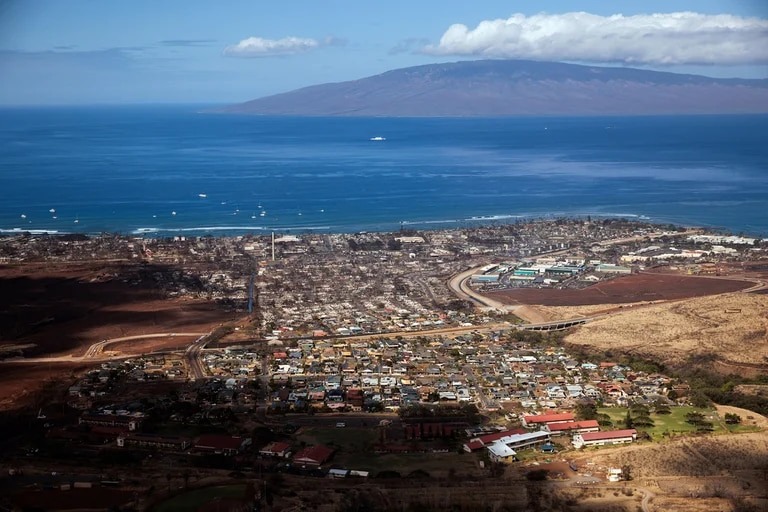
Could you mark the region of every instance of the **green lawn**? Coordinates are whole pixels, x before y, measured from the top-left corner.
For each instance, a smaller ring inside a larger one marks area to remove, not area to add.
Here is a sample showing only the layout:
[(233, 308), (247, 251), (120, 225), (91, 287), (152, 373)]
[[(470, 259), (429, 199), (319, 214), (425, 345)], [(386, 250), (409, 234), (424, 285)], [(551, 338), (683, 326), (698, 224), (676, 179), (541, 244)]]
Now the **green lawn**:
[(372, 427), (364, 428), (340, 428), (330, 427), (326, 428), (314, 427), (303, 428), (296, 437), (299, 442), (304, 441), (307, 445), (322, 444), (331, 445), (354, 451), (364, 451), (378, 441), (379, 437), (379, 429)]
[[(699, 409), (689, 406), (671, 407), (671, 414), (665, 415), (651, 414), (650, 416), (656, 425), (648, 428), (638, 428), (638, 431), (645, 431), (649, 433), (654, 441), (660, 441), (665, 437), (664, 432), (671, 436), (696, 432), (696, 427), (686, 422), (686, 414), (692, 412), (699, 412), (703, 414), (706, 420), (712, 422), (714, 427), (713, 433), (721, 433), (726, 431), (726, 426), (714, 409)], [(613, 422), (613, 427), (605, 427), (600, 430), (613, 430), (625, 428), (623, 422), (627, 413), (627, 408), (619, 407), (605, 407), (598, 409), (598, 413), (607, 414)]]
[(425, 471), (435, 476), (445, 476), (452, 467), (457, 473), (468, 473), (479, 469), (477, 456), (470, 454), (458, 454), (456, 450), (446, 453), (377, 454), (373, 451), (379, 440), (380, 432), (377, 427), (359, 428), (311, 427), (302, 429), (296, 437), (298, 441), (308, 445), (325, 444), (338, 449), (329, 463), (334, 466), (371, 472), (373, 476), (380, 471), (387, 470), (397, 471), (404, 476), (418, 469)]
[(398, 454), (388, 454), (339, 452), (332, 461), (334, 465), (351, 469), (370, 471), (373, 476), (380, 471), (387, 470), (398, 471), (403, 477), (416, 470), (422, 470), (434, 477), (444, 477), (452, 469), (459, 474), (479, 472), (478, 458), (475, 454), (451, 452), (447, 453), (420, 453)]
[(153, 508), (153, 512), (179, 512), (196, 511), (203, 505), (210, 502), (216, 498), (237, 497), (243, 497), (246, 485), (240, 485), (220, 486), (208, 487), (194, 490), (181, 494), (161, 503)]

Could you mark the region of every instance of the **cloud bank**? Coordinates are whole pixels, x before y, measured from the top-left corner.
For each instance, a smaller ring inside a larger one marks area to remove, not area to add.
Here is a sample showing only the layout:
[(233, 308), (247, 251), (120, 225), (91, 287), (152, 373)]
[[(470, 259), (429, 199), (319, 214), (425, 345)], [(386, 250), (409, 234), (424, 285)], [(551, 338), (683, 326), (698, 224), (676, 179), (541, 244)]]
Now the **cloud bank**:
[(285, 38), (274, 40), (257, 37), (250, 37), (240, 41), (237, 44), (228, 46), (223, 51), (224, 55), (235, 57), (265, 57), (287, 55), (307, 52), (320, 47), (323, 43), (311, 38), (285, 37)]
[(515, 14), (509, 18), (482, 21), (473, 30), (462, 24), (455, 24), (448, 28), (437, 45), (426, 45), (420, 52), (435, 55), (474, 56), (503, 58), (659, 65), (699, 64), (710, 65), (731, 65), (768, 63), (768, 19), (748, 18), (725, 14), (713, 15), (685, 12), (625, 16), (621, 15), (601, 16), (583, 12), (571, 12), (559, 14), (542, 13), (530, 16)]
[(173, 39), (169, 40), (163, 40), (158, 43), (163, 46), (176, 47), (188, 47), (207, 46), (211, 44), (216, 42), (216, 40), (210, 39)]

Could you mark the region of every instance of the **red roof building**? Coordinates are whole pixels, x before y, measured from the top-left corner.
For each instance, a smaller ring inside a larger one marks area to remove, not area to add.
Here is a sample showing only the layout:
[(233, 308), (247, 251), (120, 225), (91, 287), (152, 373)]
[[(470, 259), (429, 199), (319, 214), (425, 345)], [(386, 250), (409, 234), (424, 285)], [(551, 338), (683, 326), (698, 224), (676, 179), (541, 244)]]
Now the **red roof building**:
[(544, 429), (556, 435), (563, 433), (578, 433), (599, 432), (599, 425), (597, 420), (583, 420), (581, 421), (570, 421), (549, 423), (545, 425)]
[(195, 450), (200, 451), (209, 452), (226, 455), (234, 455), (244, 450), (247, 446), (251, 444), (251, 439), (238, 436), (232, 436), (213, 434), (209, 434), (200, 436), (194, 446)]
[(575, 420), (573, 413), (557, 413), (555, 414), (536, 415), (530, 416), (524, 416), (522, 420), (523, 426), (530, 427), (540, 427), (549, 423), (562, 422), (571, 422)]
[(464, 450), (467, 452), (472, 452), (483, 448), (504, 437), (518, 434), (522, 434), (527, 431), (523, 429), (511, 429), (481, 436), (472, 439), (463, 445)]
[(324, 445), (315, 445), (304, 449), (297, 453), (293, 458), (294, 464), (304, 466), (319, 466), (328, 461), (334, 453), (334, 450)]
[(290, 452), (291, 444), (284, 442), (272, 442), (267, 445), (260, 450), (259, 449), (259, 454), (266, 456), (277, 457), (286, 457)]

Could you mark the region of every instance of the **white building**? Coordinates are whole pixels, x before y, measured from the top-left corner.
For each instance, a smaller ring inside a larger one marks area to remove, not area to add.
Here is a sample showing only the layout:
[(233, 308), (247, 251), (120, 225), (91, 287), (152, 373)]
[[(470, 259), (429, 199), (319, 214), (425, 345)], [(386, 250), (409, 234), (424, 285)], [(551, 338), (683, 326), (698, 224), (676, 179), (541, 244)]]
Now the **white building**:
[(600, 446), (616, 444), (633, 443), (637, 438), (637, 431), (634, 429), (628, 429), (624, 430), (610, 431), (602, 432), (578, 433), (573, 436), (572, 444), (578, 449), (589, 446)]

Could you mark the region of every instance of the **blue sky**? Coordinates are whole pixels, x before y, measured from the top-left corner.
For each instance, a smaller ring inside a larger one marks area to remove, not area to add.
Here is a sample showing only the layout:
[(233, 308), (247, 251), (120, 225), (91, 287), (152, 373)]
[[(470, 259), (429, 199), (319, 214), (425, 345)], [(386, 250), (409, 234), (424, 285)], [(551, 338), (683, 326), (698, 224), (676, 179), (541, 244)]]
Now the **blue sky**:
[(301, 1), (237, 0), (229, 1), (165, 0), (104, 1), (100, 0), (0, 0), (0, 105), (174, 102), (221, 103), (244, 101), (309, 85), (355, 79), (397, 68), (428, 63), (486, 58), (526, 58), (608, 65), (625, 65), (722, 77), (768, 78), (768, 0), (671, 0), (634, 2), (576, 1), (540, 1), (390, 0), (373, 2), (345, 0)]

